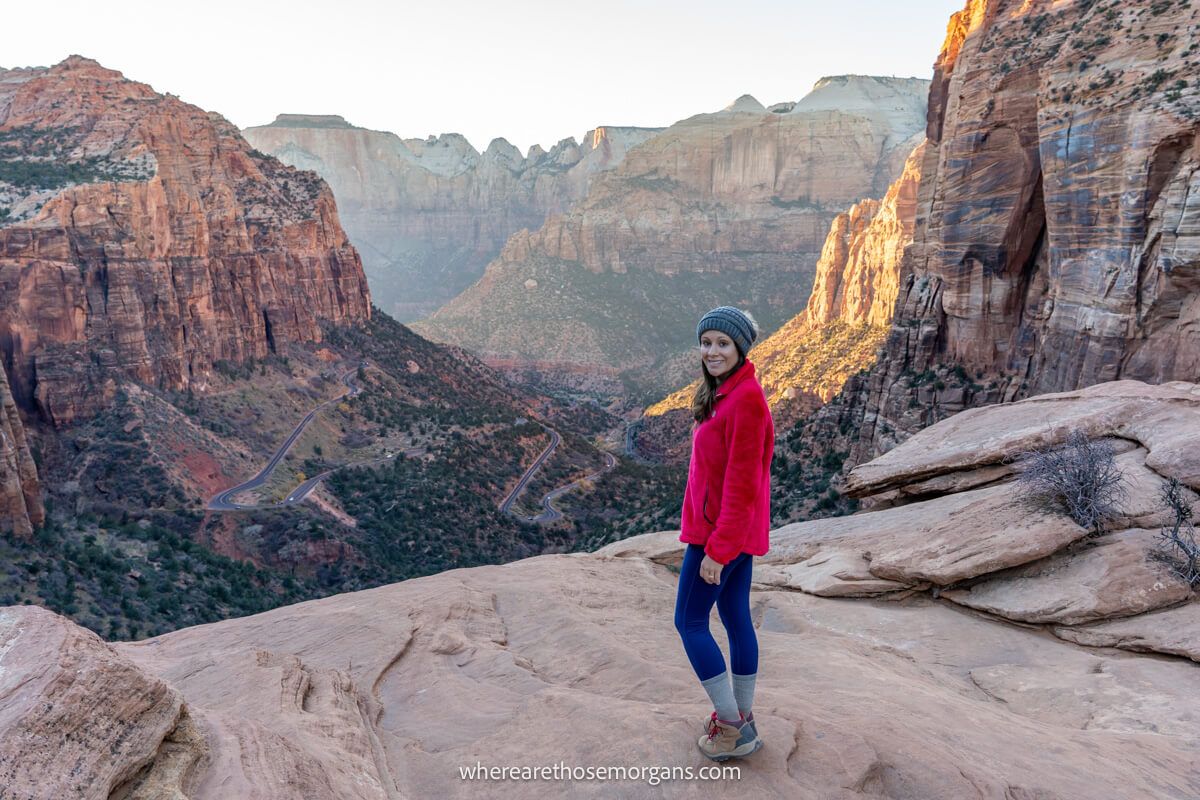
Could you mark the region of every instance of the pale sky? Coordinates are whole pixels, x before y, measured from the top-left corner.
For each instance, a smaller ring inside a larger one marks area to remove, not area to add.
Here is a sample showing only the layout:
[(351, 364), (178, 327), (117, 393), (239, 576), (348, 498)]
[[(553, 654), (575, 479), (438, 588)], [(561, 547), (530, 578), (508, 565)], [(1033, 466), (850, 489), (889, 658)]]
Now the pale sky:
[(534, 142), (546, 147), (599, 125), (665, 126), (696, 113), (717, 110), (747, 92), (765, 105), (801, 98), (821, 76), (851, 73), (929, 78), (950, 17), (966, 0), (689, 0), (580, 2), (439, 0), (382, 2), (372, 0), (173, 3), (160, 0), (58, 0), (52, 3), (13, 3), (5, 11), (0, 67), (49, 66), (73, 54), (90, 57), (128, 77), (222, 115), (240, 127), (269, 123), (277, 113), (340, 114), (353, 124), (412, 137), (458, 131), (482, 151), (494, 137), (503, 137), (525, 152)]

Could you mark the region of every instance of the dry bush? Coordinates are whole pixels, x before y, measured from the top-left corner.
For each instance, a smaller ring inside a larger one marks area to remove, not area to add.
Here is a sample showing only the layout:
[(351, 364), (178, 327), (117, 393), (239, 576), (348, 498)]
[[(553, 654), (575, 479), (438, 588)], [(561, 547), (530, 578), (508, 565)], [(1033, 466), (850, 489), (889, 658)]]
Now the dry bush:
[(1092, 536), (1102, 534), (1104, 522), (1115, 515), (1125, 496), (1122, 471), (1116, 465), (1114, 451), (1110, 443), (1104, 440), (1093, 441), (1080, 431), (1071, 431), (1063, 445), (1022, 453), (1018, 457), (1024, 467), (1017, 480), (1035, 500), (1065, 509), (1069, 516)]
[(1200, 585), (1200, 545), (1197, 544), (1195, 527), (1193, 523), (1193, 511), (1185, 495), (1183, 487), (1178, 479), (1172, 478), (1162, 486), (1160, 495), (1164, 504), (1173, 515), (1174, 519), (1171, 525), (1162, 529), (1159, 535), (1159, 554), (1162, 560), (1169, 564), (1179, 576), (1193, 587)]

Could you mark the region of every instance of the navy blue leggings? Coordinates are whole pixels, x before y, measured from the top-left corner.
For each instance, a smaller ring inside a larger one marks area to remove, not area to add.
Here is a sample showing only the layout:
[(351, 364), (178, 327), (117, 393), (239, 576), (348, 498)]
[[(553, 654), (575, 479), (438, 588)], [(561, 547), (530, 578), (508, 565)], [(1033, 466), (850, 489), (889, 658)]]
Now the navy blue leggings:
[(680, 573), (675, 610), (675, 625), (681, 636), (686, 653), (699, 679), (704, 681), (725, 671), (725, 660), (709, 628), (710, 612), (715, 601), (730, 642), (732, 672), (739, 675), (756, 674), (758, 665), (758, 644), (750, 613), (749, 599), (753, 562), (753, 555), (744, 552), (722, 568), (719, 585), (710, 584), (699, 576), (699, 567), (705, 556), (702, 545), (687, 544)]

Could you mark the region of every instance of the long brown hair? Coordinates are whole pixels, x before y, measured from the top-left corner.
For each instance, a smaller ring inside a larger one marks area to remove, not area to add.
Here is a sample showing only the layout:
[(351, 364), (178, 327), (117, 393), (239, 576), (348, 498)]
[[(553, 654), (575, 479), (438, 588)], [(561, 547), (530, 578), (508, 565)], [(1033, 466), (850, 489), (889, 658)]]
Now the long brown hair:
[[(702, 380), (692, 398), (691, 409), (694, 420), (694, 427), (708, 418), (712, 414), (716, 391), (719, 385), (718, 380), (709, 373), (703, 362), (703, 356), (701, 356), (700, 365)], [(746, 358), (739, 344), (735, 340), (734, 345), (739, 357), (737, 363), (725, 376), (725, 379), (732, 375), (745, 364)]]

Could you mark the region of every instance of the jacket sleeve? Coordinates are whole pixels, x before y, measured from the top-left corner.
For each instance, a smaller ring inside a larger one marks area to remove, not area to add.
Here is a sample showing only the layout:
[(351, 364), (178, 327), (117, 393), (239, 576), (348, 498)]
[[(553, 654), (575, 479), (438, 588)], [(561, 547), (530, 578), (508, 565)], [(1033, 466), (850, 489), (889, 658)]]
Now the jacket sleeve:
[(747, 402), (737, 408), (731, 418), (726, 434), (728, 456), (724, 477), (721, 508), (716, 524), (705, 545), (705, 553), (721, 564), (727, 564), (738, 556), (750, 533), (749, 527), (757, 495), (761, 484), (767, 420), (767, 410), (755, 402)]

